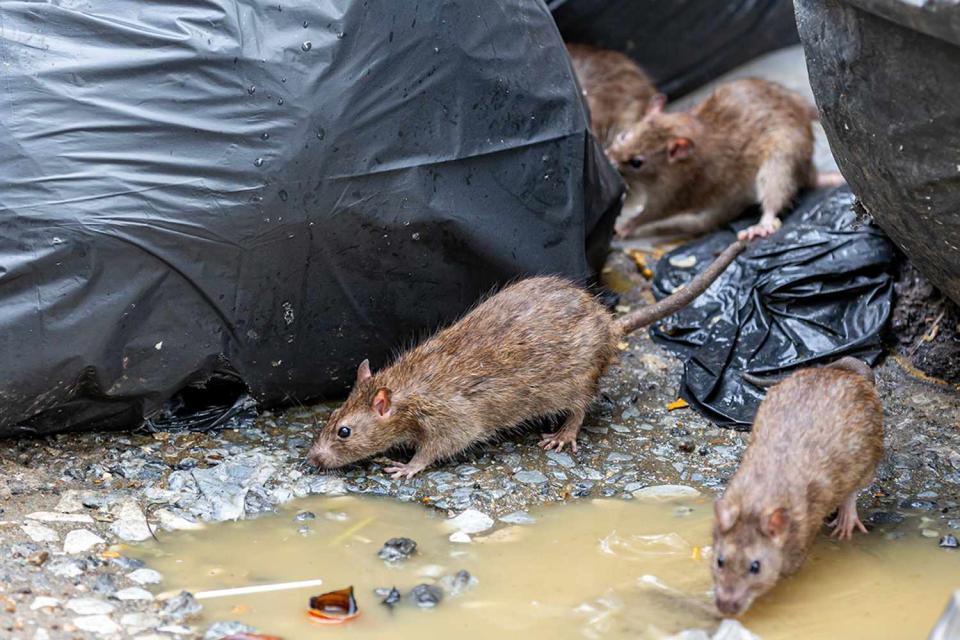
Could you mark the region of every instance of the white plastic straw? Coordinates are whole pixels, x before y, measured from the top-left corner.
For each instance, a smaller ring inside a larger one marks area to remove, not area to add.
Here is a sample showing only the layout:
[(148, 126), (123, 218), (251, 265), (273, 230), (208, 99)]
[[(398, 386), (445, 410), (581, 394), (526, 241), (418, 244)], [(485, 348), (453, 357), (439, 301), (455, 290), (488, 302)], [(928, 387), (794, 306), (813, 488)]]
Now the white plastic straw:
[(287, 590), (309, 587), (313, 587), (322, 585), (322, 579), (309, 580), (242, 587), (197, 592), (193, 595), (197, 600), (267, 592)]

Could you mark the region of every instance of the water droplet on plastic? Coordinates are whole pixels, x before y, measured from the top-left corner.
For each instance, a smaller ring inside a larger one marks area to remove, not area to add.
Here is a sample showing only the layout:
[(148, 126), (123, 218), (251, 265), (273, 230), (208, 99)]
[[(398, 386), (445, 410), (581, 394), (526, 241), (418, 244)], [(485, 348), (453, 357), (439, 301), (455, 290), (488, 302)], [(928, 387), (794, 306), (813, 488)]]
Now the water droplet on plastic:
[(310, 41), (306, 41), (302, 43), (301, 48), (304, 52), (311, 50), (312, 46), (312, 42)]
[(278, 105), (282, 105), (284, 104), (284, 100), (282, 97), (278, 99), (277, 103)]
[(284, 202), (288, 200), (288, 193), (284, 190), (280, 190), (278, 194), (281, 201), (285, 201)]
[(257, 167), (261, 167), (264, 163), (264, 159), (259, 157), (254, 161), (254, 165)]
[(344, 32), (337, 32), (336, 37), (339, 39), (343, 39), (345, 34)]
[(270, 136), (270, 134), (266, 132), (265, 132), (261, 134), (261, 138), (264, 140), (268, 140)]
[(256, 91), (256, 86), (254, 85), (250, 85), (247, 90), (248, 92), (248, 94), (253, 95)]
[(434, 50), (435, 54), (438, 54), (440, 51), (439, 47), (434, 47)]
[(316, 135), (318, 139), (323, 140), (325, 137), (326, 133), (324, 128), (320, 126), (317, 130)]
[(421, 236), (420, 237), (420, 233), (413, 233), (412, 236), (411, 236), (414, 241), (419, 241)]
[(309, 21), (304, 21), (303, 24), (303, 28), (308, 28), (309, 23), (307, 22)]

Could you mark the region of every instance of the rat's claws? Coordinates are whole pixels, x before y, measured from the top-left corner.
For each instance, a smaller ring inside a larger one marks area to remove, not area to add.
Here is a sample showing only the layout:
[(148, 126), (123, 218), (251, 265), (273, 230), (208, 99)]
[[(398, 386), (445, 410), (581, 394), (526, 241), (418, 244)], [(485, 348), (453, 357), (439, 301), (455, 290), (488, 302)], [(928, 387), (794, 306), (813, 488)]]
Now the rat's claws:
[(390, 462), (391, 466), (384, 467), (384, 472), (390, 475), (392, 480), (410, 479), (424, 468), (417, 465), (396, 462), (391, 460)]

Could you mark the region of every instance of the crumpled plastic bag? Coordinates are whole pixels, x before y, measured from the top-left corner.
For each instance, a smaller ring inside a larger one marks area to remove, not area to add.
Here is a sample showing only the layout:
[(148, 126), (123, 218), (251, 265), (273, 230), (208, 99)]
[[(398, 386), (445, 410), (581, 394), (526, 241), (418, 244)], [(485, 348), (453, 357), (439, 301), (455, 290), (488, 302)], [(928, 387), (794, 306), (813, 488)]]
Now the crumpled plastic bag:
[[(691, 305), (651, 328), (652, 339), (686, 358), (679, 396), (718, 425), (748, 431), (765, 391), (741, 379), (742, 372), (775, 379), (798, 368), (823, 364), (851, 355), (874, 365), (881, 353), (880, 334), (889, 317), (892, 304), (895, 252), (892, 244), (878, 227), (858, 219), (854, 196), (846, 186), (831, 192), (806, 194), (775, 235), (748, 248), (709, 289)], [(736, 231), (749, 225), (754, 218), (747, 216), (724, 230), (671, 251), (655, 266), (653, 292), (660, 299), (687, 282), (734, 238)], [(688, 268), (690, 255), (696, 258), (696, 264)]]

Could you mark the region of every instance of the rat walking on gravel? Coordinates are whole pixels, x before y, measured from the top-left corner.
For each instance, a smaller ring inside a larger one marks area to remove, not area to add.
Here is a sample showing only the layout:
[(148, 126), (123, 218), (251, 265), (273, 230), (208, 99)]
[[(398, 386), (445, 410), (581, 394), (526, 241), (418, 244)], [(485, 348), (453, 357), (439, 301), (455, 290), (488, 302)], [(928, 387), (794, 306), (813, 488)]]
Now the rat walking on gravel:
[(354, 387), (344, 404), (336, 410), (317, 434), (307, 460), (323, 468), (337, 468), (400, 445), (417, 449), (409, 463), (395, 463), (385, 470), (395, 478), (411, 477), (438, 459), (448, 458), (494, 435), (498, 430), (512, 428), (535, 419), (564, 415), (564, 423), (556, 433), (543, 435), (542, 448), (561, 450), (567, 445), (576, 452), (576, 438), (589, 405), (598, 392), (599, 379), (616, 355), (621, 337), (678, 311), (706, 289), (746, 246), (740, 241), (732, 243), (717, 259), (687, 285), (662, 300), (617, 319), (583, 288), (559, 277), (531, 277), (511, 285), (479, 304), (459, 321), (399, 357), (389, 366), (373, 374), (366, 360), (359, 366)]
[(737, 615), (747, 610), (755, 598), (772, 589), (781, 577), (794, 573), (802, 565), (826, 516), (839, 507), (837, 518), (831, 524), (837, 537), (848, 540), (856, 529), (867, 533), (857, 514), (856, 495), (871, 482), (883, 450), (882, 407), (874, 388), (872, 371), (861, 361), (848, 357), (822, 368), (800, 370), (772, 387), (760, 406), (742, 463), (715, 507), (713, 575), (717, 608), (726, 615)]
[(797, 94), (776, 83), (758, 79), (742, 79), (721, 85), (703, 102), (687, 112), (663, 112), (661, 101), (653, 101), (642, 121), (620, 135), (607, 152), (633, 191), (629, 203), (642, 199), (640, 212), (620, 227), (619, 235), (699, 235), (734, 219), (750, 205), (759, 204), (762, 210), (761, 221), (740, 233), (741, 240), (768, 236), (780, 227), (779, 215), (803, 187), (838, 185), (843, 179), (837, 174), (818, 175), (812, 162), (814, 143), (811, 122), (819, 117), (814, 107)]

